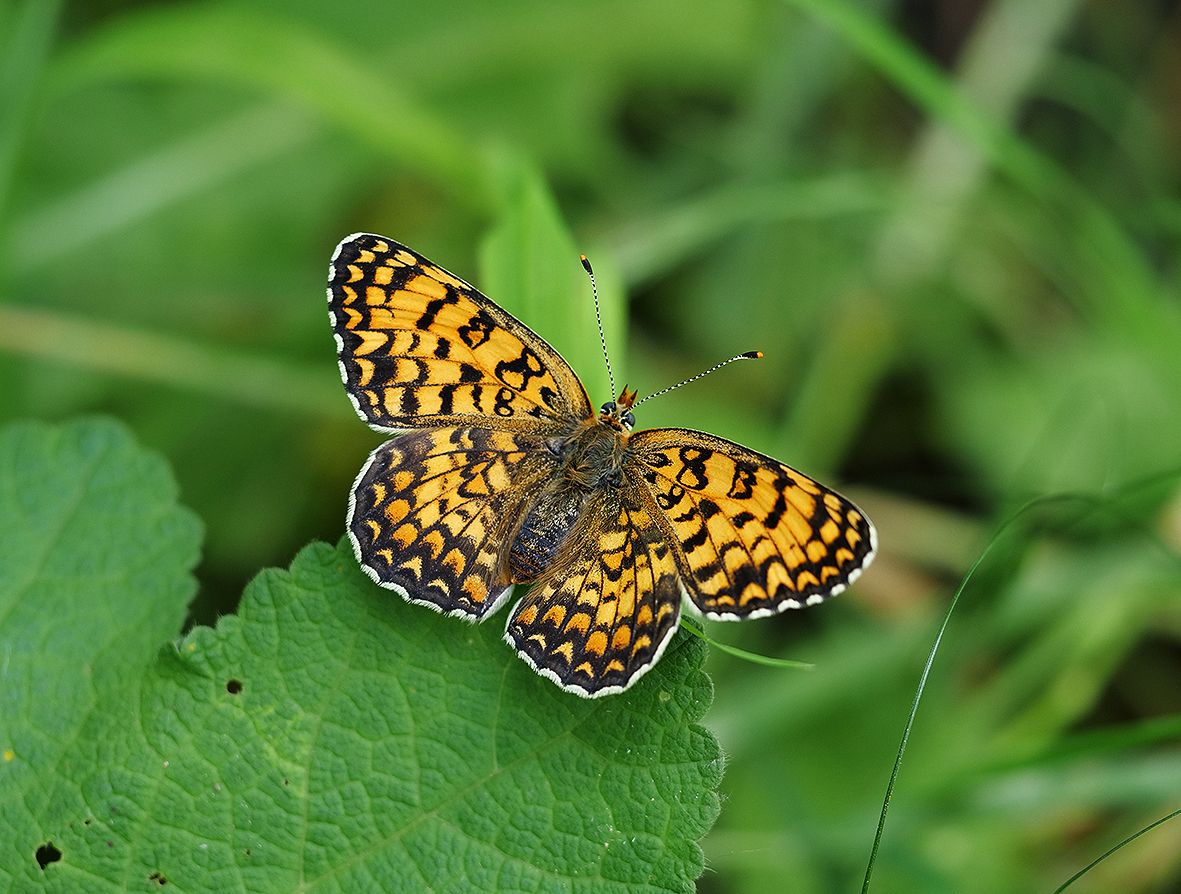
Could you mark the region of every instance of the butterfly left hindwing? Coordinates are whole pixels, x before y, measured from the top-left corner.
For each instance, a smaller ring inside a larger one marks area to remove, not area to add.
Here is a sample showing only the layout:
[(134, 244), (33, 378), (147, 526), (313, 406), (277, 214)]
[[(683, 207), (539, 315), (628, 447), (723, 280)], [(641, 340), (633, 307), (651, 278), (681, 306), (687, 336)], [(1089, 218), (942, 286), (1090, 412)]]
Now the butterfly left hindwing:
[(354, 484), (348, 516), (348, 531), (361, 566), (378, 584), (397, 591), (408, 600), (477, 621), (496, 610), (511, 585), (503, 559), (504, 547), (534, 490), (554, 472), (556, 464), (539, 446), (536, 436), (481, 428), (461, 429), (440, 428), (409, 432), (380, 446), (371, 455)]

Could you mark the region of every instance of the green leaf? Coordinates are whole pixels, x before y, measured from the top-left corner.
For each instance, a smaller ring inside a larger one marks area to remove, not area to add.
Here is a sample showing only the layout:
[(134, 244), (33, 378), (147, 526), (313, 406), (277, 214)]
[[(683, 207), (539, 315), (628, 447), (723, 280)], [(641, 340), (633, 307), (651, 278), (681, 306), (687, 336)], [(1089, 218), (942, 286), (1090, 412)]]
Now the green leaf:
[(176, 635), (196, 586), (189, 572), (198, 558), (201, 525), (194, 515), (176, 504), (176, 486), (162, 458), (136, 447), (126, 429), (110, 420), (89, 420), (58, 427), (36, 424), (17, 424), (0, 432), (0, 890), (26, 890), (38, 877), (35, 849), (63, 830), (52, 796), (72, 769), (71, 762), (93, 719), (107, 710), (129, 707), (160, 643)]
[[(704, 864), (697, 842), (717, 816), (721, 755), (715, 739), (696, 723), (710, 702), (712, 686), (701, 669), (705, 646), (682, 633), (656, 668), (626, 694), (593, 702), (570, 696), (530, 671), (503, 642), (498, 621), (475, 627), (412, 605), (375, 586), (359, 569), (346, 542), (304, 548), (289, 571), (266, 570), (247, 587), (238, 614), (193, 631), (175, 646), (152, 648), (179, 624), (179, 609), (191, 588), (184, 563), (165, 559), (166, 525), (151, 514), (152, 490), (173, 495), (171, 483), (133, 481), (149, 463), (120, 436), (127, 456), (101, 456), (80, 476), (78, 460), (54, 460), (60, 431), (21, 428), (3, 442), (5, 506), (31, 506), (29, 525), (5, 525), (5, 558), (51, 540), (57, 547), (16, 566), (21, 592), (67, 591), (45, 614), (30, 600), (23, 639), (93, 638), (113, 610), (88, 626), (79, 620), (83, 591), (65, 573), (79, 564), (118, 592), (129, 575), (111, 577), (115, 557), (182, 594), (159, 629), (94, 654), (94, 686), (104, 679), (115, 685), (98, 693), (97, 706), (62, 735), (59, 754), (16, 777), (27, 761), (23, 739), (13, 746), (19, 757), (0, 767), (0, 836), (7, 842), (0, 890), (141, 891), (167, 882), (185, 891), (690, 891)], [(106, 504), (75, 495), (57, 481), (72, 476), (112, 484), (126, 515), (153, 519), (134, 537), (115, 530), (110, 513), (94, 512), (66, 526), (40, 521), (36, 514), (74, 518), (78, 505)], [(51, 693), (78, 663), (71, 645), (58, 661), (43, 661), (31, 690), (47, 715), (61, 713)], [(118, 430), (93, 423), (78, 430), (82, 443)], [(41, 869), (34, 852), (49, 841), (61, 856)], [(52, 493), (62, 493), (62, 512), (41, 511)], [(14, 641), (10, 610), (0, 628), (6, 644)], [(171, 506), (194, 534), (190, 515)], [(117, 677), (108, 665), (137, 669)]]

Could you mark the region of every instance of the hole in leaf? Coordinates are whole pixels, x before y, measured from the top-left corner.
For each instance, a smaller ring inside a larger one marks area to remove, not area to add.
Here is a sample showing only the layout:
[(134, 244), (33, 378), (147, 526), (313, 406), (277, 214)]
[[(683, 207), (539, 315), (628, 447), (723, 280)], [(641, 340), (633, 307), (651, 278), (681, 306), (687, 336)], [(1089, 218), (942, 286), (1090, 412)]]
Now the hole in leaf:
[(35, 853), (35, 857), (41, 869), (44, 870), (48, 864), (58, 861), (62, 858), (63, 854), (51, 841), (47, 841), (37, 848)]
[(229, 694), (234, 695), (241, 693), (245, 685), (239, 680), (231, 678), (226, 683), (226, 689)]
[(158, 885), (162, 887), (168, 883), (168, 879), (159, 871), (154, 871), (148, 875), (148, 881), (153, 881)]
[(89, 818), (84, 819), (83, 822), (84, 826), (88, 826), (92, 823), (92, 818), (87, 817)]

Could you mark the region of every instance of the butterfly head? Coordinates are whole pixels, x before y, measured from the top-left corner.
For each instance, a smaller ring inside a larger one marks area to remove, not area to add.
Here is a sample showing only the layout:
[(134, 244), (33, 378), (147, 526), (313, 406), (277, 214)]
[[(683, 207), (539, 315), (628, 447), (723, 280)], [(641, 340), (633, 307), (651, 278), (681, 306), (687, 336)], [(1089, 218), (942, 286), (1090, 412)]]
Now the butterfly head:
[(605, 403), (601, 408), (600, 421), (626, 433), (631, 431), (635, 423), (635, 419), (632, 409), (636, 401), (637, 392), (635, 390), (629, 391), (626, 386), (616, 401)]

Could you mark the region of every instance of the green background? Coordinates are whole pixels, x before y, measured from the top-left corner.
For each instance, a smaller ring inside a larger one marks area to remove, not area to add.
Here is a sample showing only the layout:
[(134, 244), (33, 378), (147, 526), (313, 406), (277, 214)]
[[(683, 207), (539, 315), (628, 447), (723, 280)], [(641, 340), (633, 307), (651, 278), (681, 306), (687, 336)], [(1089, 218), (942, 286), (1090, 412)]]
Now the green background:
[[(0, 11), (0, 422), (112, 414), (166, 460), (205, 533), (187, 629), (234, 611), (245, 584), (266, 566), (288, 567), (308, 541), (339, 542), (350, 482), (379, 438), (357, 421), (339, 383), (322, 291), (333, 246), (352, 231), (377, 231), (411, 245), (525, 319), (572, 361), (597, 403), (610, 399), (579, 252), (595, 262), (617, 380), (650, 394), (743, 350), (765, 353), (642, 406), (638, 425), (698, 427), (769, 453), (850, 493), (877, 523), (883, 552), (853, 591), (821, 609), (743, 625), (709, 625), (710, 635), (760, 653), (815, 662), (810, 673), (758, 667), (711, 651), (715, 703), (704, 719), (727, 755), (720, 818), (705, 840), (704, 892), (851, 891), (860, 884), (888, 774), (923, 661), (953, 589), (1003, 520), (1032, 498), (1052, 494), (995, 542), (952, 620), (913, 732), (877, 868), (875, 891), (1046, 891), (1181, 800), (1181, 496), (1181, 312), (1177, 279), (1181, 245), (1181, 15), (1175, 3), (1110, 0), (862, 0), (367, 3), (341, 2), (130, 3), (8, 0)], [(1075, 886), (1078, 891), (1176, 891), (1181, 883), (1181, 824), (1156, 828)], [(142, 638), (143, 664), (182, 627), (179, 608), (170, 604)]]

